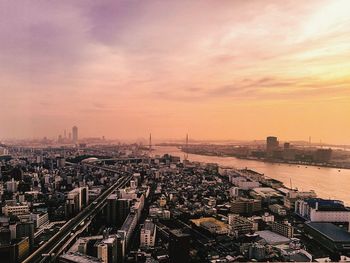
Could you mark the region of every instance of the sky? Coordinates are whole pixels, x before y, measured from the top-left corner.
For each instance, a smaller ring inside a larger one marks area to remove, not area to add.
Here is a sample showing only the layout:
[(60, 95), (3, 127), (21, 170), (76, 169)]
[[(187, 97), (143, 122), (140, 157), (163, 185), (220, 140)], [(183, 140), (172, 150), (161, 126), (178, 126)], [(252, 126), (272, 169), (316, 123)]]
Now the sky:
[(242, 139), (246, 140), (261, 139), (273, 134), (284, 140), (308, 140), (310, 135), (313, 140), (341, 144), (350, 144), (350, 1), (346, 0), (263, 0), (211, 0), (168, 0), (58, 1), (0, 0), (0, 138), (25, 138), (56, 137), (76, 124), (82, 137), (103, 136), (110, 138), (128, 139), (146, 137), (151, 132), (153, 138), (184, 138), (188, 132), (193, 139)]

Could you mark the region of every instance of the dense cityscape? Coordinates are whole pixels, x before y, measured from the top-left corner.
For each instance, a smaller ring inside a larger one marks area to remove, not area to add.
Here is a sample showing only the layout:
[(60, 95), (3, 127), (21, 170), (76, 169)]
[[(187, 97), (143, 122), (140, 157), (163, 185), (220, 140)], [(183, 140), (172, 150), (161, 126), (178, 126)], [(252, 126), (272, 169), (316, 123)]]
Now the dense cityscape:
[[(282, 182), (248, 168), (225, 167), (214, 163), (202, 163), (189, 160), (186, 151), (183, 158), (167, 154), (158, 156), (152, 147), (151, 135), (148, 144), (115, 144), (102, 140), (97, 144), (80, 143), (77, 126), (73, 126), (71, 135), (58, 137), (57, 141), (48, 147), (43, 145), (27, 146), (2, 144), (0, 189), (2, 209), (0, 235), (0, 258), (6, 262), (112, 262), (226, 262), (269, 261), (318, 262), (347, 260), (350, 253), (350, 209), (340, 200), (319, 198), (314, 190), (304, 191), (285, 186)], [(276, 138), (269, 136), (266, 141), (265, 149), (267, 153), (277, 148)], [(189, 148), (187, 140), (181, 148)]]
[(75, 0), (57, 1), (0, 0), (0, 263), (218, 263), (241, 262), (350, 262), (350, 0)]

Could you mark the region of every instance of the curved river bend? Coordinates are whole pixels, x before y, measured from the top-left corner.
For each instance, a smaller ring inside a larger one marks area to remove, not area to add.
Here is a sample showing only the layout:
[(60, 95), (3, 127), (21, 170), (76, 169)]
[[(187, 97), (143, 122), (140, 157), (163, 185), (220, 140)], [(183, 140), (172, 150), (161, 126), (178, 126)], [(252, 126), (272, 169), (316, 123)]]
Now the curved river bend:
[[(237, 168), (248, 168), (264, 174), (269, 177), (282, 181), (286, 186), (290, 187), (290, 181), (292, 181), (293, 188), (297, 188), (300, 190), (314, 190), (320, 198), (327, 198), (336, 199), (344, 201), (346, 205), (350, 206), (350, 169), (341, 169), (310, 166), (270, 163), (251, 160), (239, 159), (232, 157), (204, 156), (205, 155), (188, 154), (188, 159), (191, 161), (214, 163), (225, 166), (229, 166)], [(162, 155), (166, 153), (183, 158), (184, 154), (179, 148), (171, 146), (155, 146), (153, 153), (155, 155)]]

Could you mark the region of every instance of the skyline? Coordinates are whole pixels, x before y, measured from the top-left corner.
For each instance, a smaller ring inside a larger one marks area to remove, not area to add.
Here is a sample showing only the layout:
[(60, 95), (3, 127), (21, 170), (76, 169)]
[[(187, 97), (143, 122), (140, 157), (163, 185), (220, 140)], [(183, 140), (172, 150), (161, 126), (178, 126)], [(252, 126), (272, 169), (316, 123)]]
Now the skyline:
[(152, 1), (148, 2), (126, 1), (46, 2), (35, 4), (29, 2), (1, 1), (0, 32), (0, 71), (1, 121), (0, 138), (26, 138), (55, 137), (67, 127), (78, 126), (82, 137), (105, 136), (109, 138), (130, 139), (144, 137), (151, 131), (155, 138), (181, 138), (188, 134), (201, 140), (247, 140), (262, 139), (271, 134), (287, 140), (307, 140), (310, 135), (317, 141), (339, 144), (349, 144), (350, 122), (346, 121), (346, 116), (350, 116), (350, 18), (348, 14), (350, 2), (345, 0), (329, 1), (316, 1), (270, 1), (208, 1)]
[[(191, 137), (188, 133), (183, 136), (170, 138), (162, 137), (154, 138), (151, 132), (145, 136), (141, 136), (137, 138), (117, 138), (115, 137), (107, 138), (103, 135), (85, 136), (80, 136), (80, 132), (79, 127), (74, 125), (71, 129), (72, 131), (65, 129), (61, 132), (53, 136), (17, 138), (15, 137), (4, 138), (0, 138), (0, 143), (2, 142), (1, 139), (5, 142), (22, 141), (38, 141), (47, 140), (51, 143), (55, 142), (59, 143), (68, 144), (74, 143), (74, 141), (79, 142), (85, 142), (90, 139), (100, 139), (103, 141), (108, 141), (109, 143), (113, 143), (117, 142), (122, 143), (139, 143), (149, 145), (151, 139), (152, 144), (173, 143), (189, 143), (187, 142), (196, 143), (209, 143), (218, 144), (226, 142), (235, 143), (245, 143), (252, 144), (250, 143), (265, 144), (268, 137), (273, 137), (278, 138), (279, 142), (286, 143), (290, 143), (297, 144), (292, 146), (310, 145), (314, 147), (317, 146), (325, 147), (329, 146), (336, 147), (345, 147), (344, 149), (350, 146), (350, 145), (346, 144), (341, 144), (331, 143), (320, 140), (314, 139), (314, 141), (310, 135), (307, 139), (299, 139), (291, 140), (287, 138), (281, 138), (274, 135), (268, 135), (264, 138), (256, 138), (251, 140), (243, 139), (230, 138), (224, 139), (207, 139), (195, 138)], [(76, 139), (73, 139), (74, 128), (77, 128), (76, 135)]]

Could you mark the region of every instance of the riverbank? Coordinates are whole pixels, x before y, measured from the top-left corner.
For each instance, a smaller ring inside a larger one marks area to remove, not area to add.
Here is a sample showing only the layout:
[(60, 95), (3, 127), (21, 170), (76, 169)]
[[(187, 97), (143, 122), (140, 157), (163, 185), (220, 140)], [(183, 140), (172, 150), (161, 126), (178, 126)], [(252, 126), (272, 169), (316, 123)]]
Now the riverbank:
[(329, 163), (322, 163), (306, 162), (294, 161), (280, 160), (265, 158), (258, 158), (252, 157), (246, 156), (248, 157), (242, 156), (233, 155), (221, 154), (216, 154), (204, 152), (193, 152), (184, 150), (180, 148), (179, 148), (183, 153), (200, 155), (207, 156), (213, 156), (226, 158), (224, 157), (230, 157), (245, 160), (257, 161), (261, 162), (265, 162), (273, 164), (284, 164), (302, 166), (309, 166), (330, 168), (339, 169), (350, 169), (350, 163), (348, 166)]
[(222, 166), (233, 167), (240, 169), (248, 168), (263, 174), (271, 178), (281, 181), (285, 185), (290, 187), (292, 183), (293, 188), (297, 188), (304, 191), (314, 190), (319, 197), (329, 199), (327, 198), (342, 200), (348, 205), (350, 205), (350, 196), (348, 193), (348, 189), (350, 185), (350, 169), (344, 169), (339, 172), (337, 168), (309, 166), (306, 169), (305, 166), (291, 164), (279, 163), (279, 164), (253, 160), (247, 159), (241, 159), (229, 156), (223, 157), (219, 156), (192, 154), (190, 153), (186, 154), (179, 149), (179, 147), (169, 146), (155, 146), (153, 153), (155, 155), (160, 155), (169, 154), (175, 156), (179, 156), (182, 160), (187, 154), (187, 159), (191, 161), (207, 163), (216, 163)]

